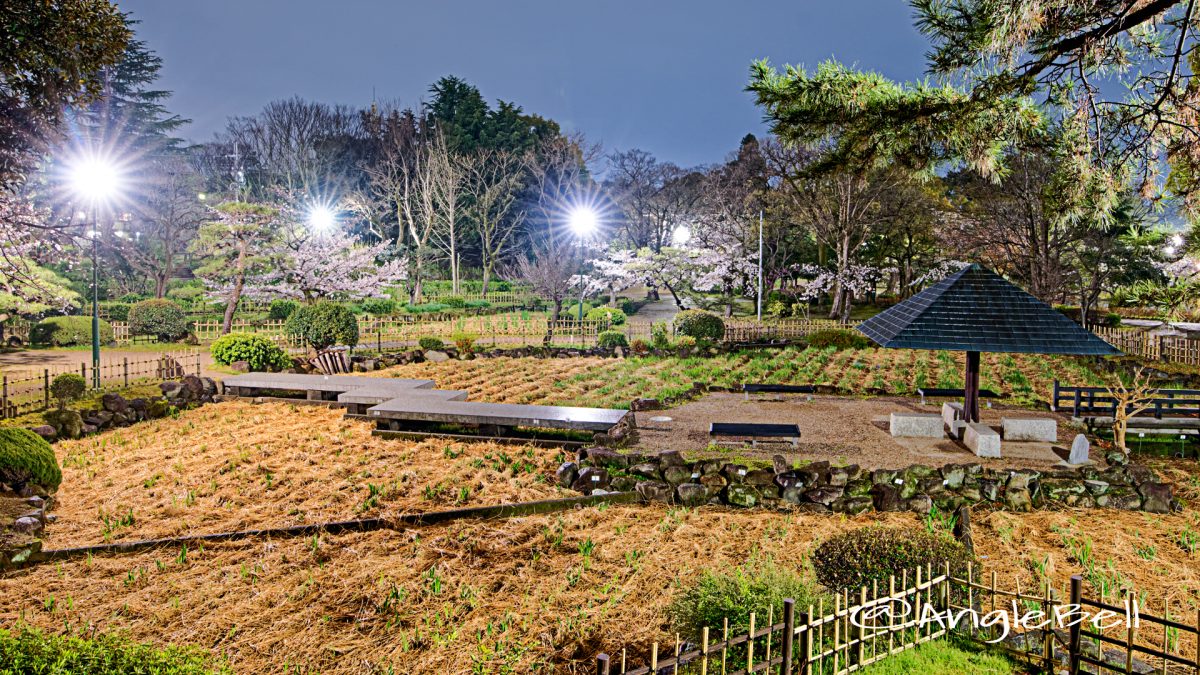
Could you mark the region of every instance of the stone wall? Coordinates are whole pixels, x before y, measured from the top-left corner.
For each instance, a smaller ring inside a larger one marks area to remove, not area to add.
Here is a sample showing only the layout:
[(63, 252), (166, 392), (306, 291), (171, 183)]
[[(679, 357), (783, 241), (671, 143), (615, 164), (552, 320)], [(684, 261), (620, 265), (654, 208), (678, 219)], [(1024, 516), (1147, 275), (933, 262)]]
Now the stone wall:
[(102, 395), (100, 408), (82, 411), (53, 409), (43, 414), (48, 424), (31, 429), (50, 441), (66, 438), (76, 438), (114, 427), (131, 425), (149, 419), (161, 418), (169, 414), (172, 408), (183, 409), (213, 402), (217, 389), (216, 382), (211, 378), (188, 375), (177, 381), (167, 381), (159, 385), (163, 397), (127, 399), (116, 392)]
[(635, 490), (646, 500), (697, 506), (706, 504), (793, 509), (809, 512), (858, 514), (868, 511), (911, 511), (923, 514), (935, 507), (948, 513), (965, 504), (987, 503), (1015, 511), (1062, 506), (1111, 508), (1166, 513), (1181, 509), (1169, 484), (1161, 482), (1149, 467), (1125, 464), (1123, 453), (1110, 454), (1110, 466), (1103, 470), (1092, 467), (1046, 471), (986, 468), (979, 463), (949, 464), (939, 468), (916, 464), (902, 469), (865, 470), (856, 465), (834, 466), (824, 460), (791, 467), (782, 456), (775, 456), (773, 468), (756, 468), (713, 460), (688, 462), (676, 451), (656, 455), (620, 452), (601, 445), (580, 450), (576, 461), (563, 462), (556, 473), (559, 484), (583, 493)]

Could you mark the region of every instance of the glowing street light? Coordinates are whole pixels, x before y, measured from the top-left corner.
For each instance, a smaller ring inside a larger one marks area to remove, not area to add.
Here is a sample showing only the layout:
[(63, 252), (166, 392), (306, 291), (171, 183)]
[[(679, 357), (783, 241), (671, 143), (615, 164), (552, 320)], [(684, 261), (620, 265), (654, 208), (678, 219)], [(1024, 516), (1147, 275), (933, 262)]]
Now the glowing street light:
[(599, 228), (599, 215), (594, 208), (584, 205), (579, 205), (572, 208), (568, 214), (567, 223), (578, 241), (580, 250), (580, 261), (579, 272), (580, 290), (578, 312), (577, 317), (581, 327), (583, 318), (583, 303), (585, 286), (583, 274), (583, 246), (584, 240), (594, 234)]
[(677, 247), (681, 247), (687, 244), (692, 235), (691, 231), (689, 227), (683, 224), (676, 226), (672, 232), (672, 243)]
[(100, 361), (98, 295), (98, 246), (99, 232), (97, 211), (99, 206), (115, 198), (120, 188), (120, 177), (116, 166), (100, 157), (94, 156), (80, 157), (69, 166), (69, 178), (72, 189), (81, 200), (87, 201), (91, 207), (92, 217), (92, 228), (89, 234), (92, 245), (92, 384), (94, 389), (100, 389)]
[(308, 221), (311, 228), (317, 232), (326, 232), (334, 228), (336, 224), (336, 215), (332, 209), (324, 205), (315, 205), (310, 210), (308, 216)]

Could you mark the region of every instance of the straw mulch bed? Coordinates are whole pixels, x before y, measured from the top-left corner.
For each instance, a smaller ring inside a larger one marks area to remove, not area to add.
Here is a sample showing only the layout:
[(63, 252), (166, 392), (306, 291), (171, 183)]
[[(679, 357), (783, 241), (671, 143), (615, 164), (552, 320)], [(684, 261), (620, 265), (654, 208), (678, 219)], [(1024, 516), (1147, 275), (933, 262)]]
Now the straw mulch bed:
[(49, 529), (48, 548), (192, 534), (286, 526), (372, 516), (573, 496), (547, 480), (562, 459), (560, 450), (488, 443), (463, 443), (434, 440), (419, 442), (373, 438), (367, 423), (342, 419), (342, 412), (322, 407), (231, 402), (191, 410), (175, 419), (158, 420), (80, 440), (60, 443), (56, 448), (65, 473), (56, 510), (59, 520)]

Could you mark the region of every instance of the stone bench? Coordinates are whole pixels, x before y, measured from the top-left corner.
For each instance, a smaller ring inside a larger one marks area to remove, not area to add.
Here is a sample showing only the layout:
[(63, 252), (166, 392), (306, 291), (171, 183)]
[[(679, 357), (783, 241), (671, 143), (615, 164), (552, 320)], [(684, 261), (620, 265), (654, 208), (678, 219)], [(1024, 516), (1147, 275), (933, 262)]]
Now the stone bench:
[(957, 439), (961, 439), (962, 430), (965, 425), (965, 414), (963, 404), (959, 402), (947, 402), (942, 405), (941, 415), (944, 423), (950, 430), (950, 437)]
[(889, 423), (889, 430), (892, 437), (911, 437), (944, 438), (944, 423), (941, 415), (935, 414), (905, 413), (891, 413)]
[(986, 424), (976, 422), (966, 423), (963, 436), (963, 443), (978, 456), (986, 458), (1001, 458), (1001, 439), (1000, 434)]
[(1057, 424), (1055, 420), (1046, 418), (1002, 418), (1001, 423), (1004, 441), (1024, 441), (1047, 442), (1053, 443), (1057, 441)]

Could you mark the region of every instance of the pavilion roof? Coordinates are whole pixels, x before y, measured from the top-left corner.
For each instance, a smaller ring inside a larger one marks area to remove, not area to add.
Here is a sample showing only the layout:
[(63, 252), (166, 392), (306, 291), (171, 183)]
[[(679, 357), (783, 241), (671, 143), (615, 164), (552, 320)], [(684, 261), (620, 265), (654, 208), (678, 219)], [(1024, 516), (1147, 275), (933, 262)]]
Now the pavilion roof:
[(857, 329), (882, 347), (938, 350), (1089, 355), (1117, 355), (1121, 352), (1058, 311), (981, 265), (972, 264), (860, 324)]

